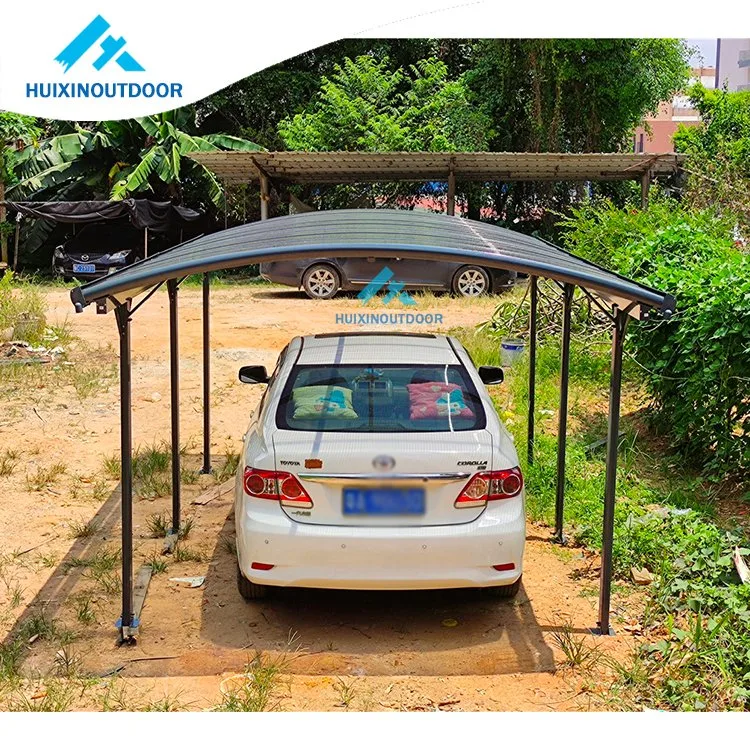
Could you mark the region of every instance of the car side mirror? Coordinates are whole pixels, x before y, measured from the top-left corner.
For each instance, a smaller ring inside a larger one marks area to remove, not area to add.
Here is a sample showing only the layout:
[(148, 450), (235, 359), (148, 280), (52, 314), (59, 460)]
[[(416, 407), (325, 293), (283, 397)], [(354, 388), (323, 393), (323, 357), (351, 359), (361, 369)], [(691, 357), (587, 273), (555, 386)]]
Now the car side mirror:
[(269, 382), (269, 377), (265, 366), (255, 365), (250, 365), (248, 366), (244, 366), (239, 369), (239, 380), (244, 383), (251, 384), (264, 384)]
[(478, 371), (480, 378), (484, 384), (489, 385), (500, 384), (504, 382), (504, 373), (502, 368), (497, 366), (479, 366)]

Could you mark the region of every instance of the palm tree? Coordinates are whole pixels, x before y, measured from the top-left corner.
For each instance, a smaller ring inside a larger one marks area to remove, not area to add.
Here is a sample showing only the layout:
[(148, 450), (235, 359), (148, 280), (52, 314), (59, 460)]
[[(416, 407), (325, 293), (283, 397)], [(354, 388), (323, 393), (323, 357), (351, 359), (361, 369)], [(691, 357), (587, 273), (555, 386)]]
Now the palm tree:
[(223, 191), (215, 176), (202, 165), (187, 157), (188, 153), (224, 150), (260, 151), (262, 147), (248, 140), (224, 134), (195, 135), (187, 131), (196, 122), (192, 108), (183, 108), (157, 115), (121, 121), (104, 121), (93, 124), (90, 128), (75, 124), (70, 132), (64, 132), (22, 150), (16, 160), (18, 183), (7, 192), (15, 198), (59, 200), (73, 193), (86, 196), (118, 200), (136, 195), (147, 195), (174, 200), (182, 200), (183, 185), (187, 179), (216, 206), (221, 206)]
[(8, 260), (8, 253), (7, 240), (9, 232), (9, 228), (6, 221), (7, 213), (4, 204), (7, 183), (14, 180), (14, 167), (17, 153), (23, 151), (29, 143), (34, 142), (41, 132), (37, 126), (35, 118), (4, 111), (0, 111), (0, 261), (7, 266)]
[(182, 109), (128, 121), (128, 125), (136, 130), (140, 128), (145, 138), (137, 163), (121, 163), (116, 170), (110, 173), (113, 183), (110, 198), (118, 199), (149, 190), (153, 185), (154, 176), (166, 186), (171, 199), (181, 199), (182, 174), (187, 170), (207, 189), (210, 200), (217, 206), (221, 205), (223, 190), (213, 174), (202, 165), (186, 157), (190, 152), (208, 152), (220, 150), (253, 151), (263, 150), (261, 146), (244, 139), (224, 134), (192, 135), (184, 129), (190, 125), (191, 111)]

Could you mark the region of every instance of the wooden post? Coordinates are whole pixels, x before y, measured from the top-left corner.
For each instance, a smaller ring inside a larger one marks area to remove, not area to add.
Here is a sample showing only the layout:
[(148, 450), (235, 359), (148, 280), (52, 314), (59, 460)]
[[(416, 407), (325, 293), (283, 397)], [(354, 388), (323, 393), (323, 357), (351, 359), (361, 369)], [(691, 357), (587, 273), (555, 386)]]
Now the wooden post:
[(454, 216), (455, 214), (455, 191), (456, 187), (455, 180), (455, 175), (452, 169), (451, 170), (448, 177), (447, 215)]
[(646, 210), (648, 208), (649, 200), (650, 179), (650, 174), (648, 171), (643, 173), (641, 177), (641, 202), (642, 210)]
[(260, 175), (260, 196), (261, 220), (267, 220), (269, 217), (269, 203), (270, 201), (268, 177), (262, 173)]

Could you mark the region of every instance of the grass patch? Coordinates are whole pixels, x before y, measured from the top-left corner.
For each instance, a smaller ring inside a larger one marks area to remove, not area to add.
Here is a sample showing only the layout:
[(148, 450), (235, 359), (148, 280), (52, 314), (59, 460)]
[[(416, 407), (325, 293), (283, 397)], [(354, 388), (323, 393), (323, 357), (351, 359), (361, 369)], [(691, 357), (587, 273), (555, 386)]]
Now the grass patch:
[(66, 473), (67, 469), (66, 464), (59, 462), (47, 467), (39, 467), (32, 473), (26, 475), (25, 484), (27, 490), (37, 492), (42, 491), (55, 484), (61, 476)]
[(173, 553), (173, 558), (175, 562), (194, 562), (199, 563), (204, 561), (204, 556), (200, 551), (180, 543), (175, 545)]
[(0, 457), (0, 477), (10, 476), (16, 467), (20, 456), (20, 452), (13, 449), (6, 449)]
[(238, 452), (234, 452), (227, 450), (224, 455), (224, 460), (221, 468), (215, 471), (216, 480), (219, 484), (227, 480), (236, 474), (240, 460), (240, 455)]
[(84, 539), (93, 537), (99, 529), (100, 525), (97, 521), (92, 519), (86, 522), (78, 521), (70, 521), (68, 524), (70, 538), (75, 539)]

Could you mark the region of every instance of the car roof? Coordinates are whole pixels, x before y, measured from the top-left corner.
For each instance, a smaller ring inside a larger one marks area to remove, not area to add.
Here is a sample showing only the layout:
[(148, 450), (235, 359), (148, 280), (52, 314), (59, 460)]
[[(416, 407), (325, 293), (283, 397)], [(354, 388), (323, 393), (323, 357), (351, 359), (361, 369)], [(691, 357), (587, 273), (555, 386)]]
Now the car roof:
[(358, 332), (354, 333), (322, 334), (299, 338), (301, 349), (296, 363), (303, 365), (362, 364), (449, 365), (461, 364), (454, 348), (446, 336), (430, 334), (383, 333)]

